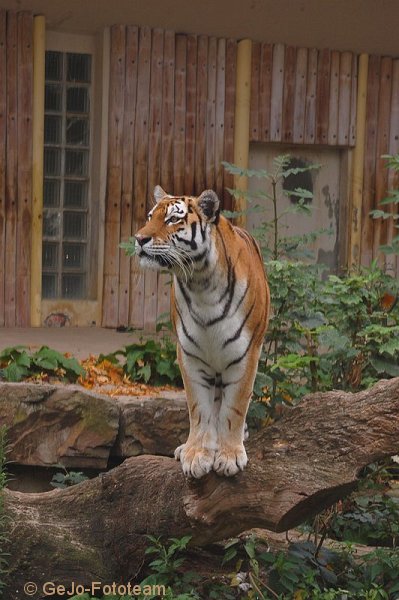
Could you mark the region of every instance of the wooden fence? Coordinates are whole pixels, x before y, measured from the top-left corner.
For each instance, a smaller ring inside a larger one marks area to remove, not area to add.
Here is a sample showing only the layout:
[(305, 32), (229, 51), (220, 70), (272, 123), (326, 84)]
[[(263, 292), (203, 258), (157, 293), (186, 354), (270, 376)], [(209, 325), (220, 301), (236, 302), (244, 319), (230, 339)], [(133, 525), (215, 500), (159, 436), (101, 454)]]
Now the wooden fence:
[(316, 144), (348, 147), (355, 145), (356, 100), (357, 90), (357, 56), (349, 52), (343, 52), (292, 47), (281, 44), (272, 44), (254, 42), (252, 52), (250, 133), (251, 141), (290, 143), (291, 144)]
[(30, 277), (32, 178), (32, 130), (33, 38), (33, 19), (31, 14), (26, 12), (15, 12), (0, 10), (0, 326), (27, 326), (30, 322)]
[(119, 243), (128, 239), (144, 223), (151, 201), (153, 187), (159, 183), (167, 192), (177, 194), (197, 194), (207, 188), (214, 188), (227, 204), (229, 200), (224, 191), (226, 185), (231, 187), (231, 178), (224, 173), (221, 160), (233, 160), (236, 53), (236, 41), (203, 36), (187, 35), (145, 27), (115, 26), (111, 28), (109, 134), (105, 235), (105, 254), (103, 312), (103, 325), (112, 327), (132, 325), (139, 328), (152, 329), (158, 316), (169, 310), (169, 287), (167, 277), (154, 272), (140, 273), (136, 265), (119, 248)]

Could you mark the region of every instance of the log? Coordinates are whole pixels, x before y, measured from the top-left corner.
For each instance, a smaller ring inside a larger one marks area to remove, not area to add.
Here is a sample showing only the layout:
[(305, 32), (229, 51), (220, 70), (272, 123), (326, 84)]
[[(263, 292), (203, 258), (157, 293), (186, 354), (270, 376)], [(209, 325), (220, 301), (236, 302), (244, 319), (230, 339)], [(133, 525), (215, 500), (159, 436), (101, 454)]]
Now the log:
[(192, 544), (202, 546), (254, 527), (260, 527), (279, 532), (292, 528), (349, 493), (356, 487), (359, 471), (367, 464), (399, 452), (399, 378), (378, 383), (371, 389), (354, 394), (337, 391), (310, 395), (273, 425), (253, 435), (247, 444), (250, 462), (245, 471), (232, 478), (221, 478), (213, 473), (198, 481), (184, 478), (178, 463), (167, 457), (145, 456), (127, 459), (122, 465), (96, 478), (68, 489), (36, 494), (25, 494), (6, 490), (4, 494), (5, 511), (11, 525), (9, 534), (10, 570), (9, 596), (16, 600), (24, 598), (23, 583), (33, 580), (40, 588), (44, 582), (51, 580), (70, 587), (72, 581), (87, 585), (92, 581), (107, 583), (115, 581), (129, 582), (138, 577), (143, 565), (147, 534), (177, 537), (190, 534)]

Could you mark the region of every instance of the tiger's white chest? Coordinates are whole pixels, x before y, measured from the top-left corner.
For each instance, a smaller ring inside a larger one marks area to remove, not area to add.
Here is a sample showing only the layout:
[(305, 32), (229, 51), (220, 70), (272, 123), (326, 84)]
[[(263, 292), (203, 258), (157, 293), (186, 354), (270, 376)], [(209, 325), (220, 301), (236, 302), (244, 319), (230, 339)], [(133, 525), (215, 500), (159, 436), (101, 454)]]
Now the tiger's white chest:
[(246, 281), (236, 284), (227, 313), (223, 314), (226, 308), (226, 298), (220, 299), (223, 292), (223, 288), (207, 292), (192, 293), (185, 297), (177, 286), (176, 293), (176, 300), (180, 315), (177, 324), (177, 334), (180, 344), (184, 347), (185, 351), (200, 358), (216, 372), (221, 372), (242, 353), (247, 346), (250, 334), (244, 326), (240, 331), (245, 315), (244, 303), (239, 304), (245, 291)]

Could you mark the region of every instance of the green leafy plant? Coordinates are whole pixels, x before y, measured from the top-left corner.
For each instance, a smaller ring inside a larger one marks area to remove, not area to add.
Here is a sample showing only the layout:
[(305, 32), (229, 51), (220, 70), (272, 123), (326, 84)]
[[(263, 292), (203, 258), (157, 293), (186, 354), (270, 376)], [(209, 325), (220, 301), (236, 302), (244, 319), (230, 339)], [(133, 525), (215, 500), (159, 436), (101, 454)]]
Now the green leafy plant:
[(51, 487), (63, 489), (81, 483), (89, 478), (82, 472), (72, 471), (68, 471), (64, 468), (64, 472), (58, 472), (54, 474), (50, 483)]
[(277, 280), (272, 269), (271, 284), (274, 290), (278, 308), (273, 318), (270, 332), (272, 340), (268, 344), (261, 367), (273, 378), (274, 388), (279, 394), (277, 400), (283, 401), (285, 397), (298, 399), (306, 393), (322, 390), (339, 389), (354, 391), (368, 387), (382, 377), (391, 377), (399, 375), (398, 361), (399, 357), (399, 315), (397, 309), (389, 313), (381, 304), (386, 288), (397, 285), (374, 264), (370, 267), (342, 277), (330, 274), (324, 282), (297, 265), (274, 266), (281, 275)]
[(332, 549), (323, 547), (308, 540), (290, 544), (287, 551), (272, 552), (264, 549), (264, 543), (251, 536), (248, 540), (232, 540), (226, 544), (224, 562), (236, 561), (235, 568), (231, 581), (233, 588), (240, 581), (248, 581), (246, 600), (260, 599), (267, 600), (274, 598), (281, 600), (334, 600), (375, 600), (380, 599), (393, 600), (397, 599), (399, 555), (392, 550), (380, 548), (364, 555), (358, 559), (352, 546), (343, 546)]
[(333, 536), (337, 539), (343, 539), (363, 544), (372, 545), (391, 545), (396, 548), (399, 532), (399, 501), (394, 498), (381, 494), (365, 495), (363, 494), (352, 497), (346, 510), (336, 513), (329, 526), (329, 535)]
[[(399, 309), (391, 304), (385, 306), (384, 299), (387, 293), (395, 297), (398, 292), (398, 282), (383, 273), (375, 261), (371, 267), (339, 276), (327, 272), (326, 267), (315, 263), (309, 246), (324, 230), (301, 236), (289, 236), (285, 230), (284, 218), (289, 211), (305, 216), (311, 213), (311, 192), (299, 188), (282, 193), (298, 199), (296, 203), (283, 210), (279, 208), (281, 201), (277, 191), (290, 176), (320, 167), (311, 165), (292, 169), (290, 157), (283, 154), (275, 159), (273, 172), (245, 170), (225, 164), (226, 168), (233, 174), (259, 178), (266, 182), (267, 192), (246, 193), (246, 197), (254, 202), (259, 198), (272, 206), (272, 217), (257, 229), (256, 234), (261, 246), (270, 286), (272, 302), (272, 314), (261, 357), (254, 389), (256, 401), (251, 404), (249, 412), (250, 424), (255, 425), (268, 421), (269, 415), (274, 416), (280, 405), (298, 402), (306, 393), (334, 389), (355, 391), (366, 388), (382, 377), (399, 376)], [(242, 191), (230, 190), (236, 196), (242, 195)]]
[[(309, 203), (313, 198), (313, 192), (299, 187), (282, 191), (285, 196), (296, 199), (296, 203), (290, 203), (289, 207), (281, 210), (278, 192), (279, 185), (294, 175), (305, 173), (320, 169), (321, 164), (311, 164), (301, 167), (291, 165), (291, 157), (287, 154), (276, 156), (273, 162), (274, 167), (272, 172), (263, 169), (257, 170), (241, 168), (226, 162), (222, 163), (228, 172), (236, 176), (261, 179), (266, 183), (267, 191), (245, 192), (239, 189), (229, 189), (230, 193), (236, 198), (244, 197), (250, 205), (246, 212), (259, 209), (258, 205), (250, 206), (260, 200), (267, 204), (271, 204), (272, 210), (272, 218), (267, 221), (263, 221), (255, 233), (258, 238), (262, 242), (262, 248), (266, 260), (277, 260), (282, 257), (312, 256), (307, 247), (311, 241), (314, 241), (324, 230), (299, 236), (287, 236), (282, 233), (287, 227), (284, 223), (285, 217), (289, 214), (311, 215), (311, 209)], [(225, 217), (234, 218), (243, 213), (224, 211)]]
[[(151, 572), (139, 583), (143, 586), (161, 585), (165, 587), (164, 600), (233, 600), (238, 598), (247, 600), (396, 600), (399, 588), (399, 554), (392, 549), (378, 548), (359, 557), (352, 545), (337, 545), (333, 549), (306, 540), (289, 544), (287, 551), (272, 552), (264, 542), (253, 535), (245, 538), (235, 538), (225, 543), (222, 561), (226, 574), (213, 577), (188, 570), (188, 545), (190, 537), (172, 538), (165, 543), (159, 538), (148, 536), (149, 543), (146, 554), (154, 559), (145, 568)], [(107, 596), (102, 600), (132, 600), (131, 596)], [(94, 600), (88, 594), (76, 597), (71, 600)], [(134, 596), (141, 599), (157, 597), (148, 595)], [(227, 568), (233, 569), (227, 574)]]
[[(197, 578), (196, 574), (189, 571), (184, 572), (182, 568), (185, 562), (185, 558), (184, 554), (192, 536), (185, 536), (181, 538), (170, 538), (168, 544), (163, 543), (161, 539), (150, 535), (146, 537), (151, 542), (146, 551), (146, 555), (152, 555), (153, 559), (148, 566), (151, 572), (144, 580), (140, 582), (141, 587), (156, 585), (165, 585), (167, 593), (165, 598), (169, 600), (199, 600), (200, 596), (194, 591), (193, 584)], [(145, 596), (150, 598), (153, 596)]]
[(115, 364), (122, 364), (125, 373), (135, 381), (141, 381), (155, 385), (169, 384), (181, 387), (182, 383), (180, 372), (177, 362), (176, 351), (176, 344), (166, 335), (156, 340), (142, 340), (138, 343), (134, 343), (129, 345), (124, 348), (106, 356), (100, 354), (99, 361), (106, 359)]
[[(396, 208), (399, 206), (399, 189), (395, 190), (390, 190), (387, 197), (382, 200), (380, 204), (383, 208), (371, 211), (370, 214), (374, 219), (380, 219), (385, 220), (389, 219), (393, 220), (395, 229), (399, 230), (399, 215)], [(389, 244), (380, 246), (381, 251), (386, 254), (399, 254), (399, 232), (397, 235), (393, 236)], [(381, 158), (387, 159), (387, 168), (398, 174), (399, 172), (399, 154), (397, 155), (383, 155)], [(387, 208), (390, 210), (385, 210)]]
[(356, 491), (316, 517), (312, 528), (316, 536), (320, 534), (322, 538), (327, 537), (343, 541), (354, 542), (362, 544), (392, 547), (397, 548), (399, 529), (399, 500), (392, 493), (398, 473), (395, 458), (389, 457), (375, 463), (370, 464), (362, 470)]
[(120, 248), (124, 250), (127, 256), (131, 257), (135, 256), (135, 241), (136, 241), (134, 237), (130, 237), (127, 242), (121, 242), (119, 245)]
[(19, 345), (20, 346), (9, 347), (0, 352), (0, 377), (8, 381), (18, 382), (29, 377), (39, 376), (41, 374), (53, 375), (69, 381), (74, 381), (80, 376), (84, 376), (85, 372), (79, 363), (75, 358), (70, 358), (57, 351), (46, 346), (42, 346), (38, 351), (32, 351), (27, 347)]

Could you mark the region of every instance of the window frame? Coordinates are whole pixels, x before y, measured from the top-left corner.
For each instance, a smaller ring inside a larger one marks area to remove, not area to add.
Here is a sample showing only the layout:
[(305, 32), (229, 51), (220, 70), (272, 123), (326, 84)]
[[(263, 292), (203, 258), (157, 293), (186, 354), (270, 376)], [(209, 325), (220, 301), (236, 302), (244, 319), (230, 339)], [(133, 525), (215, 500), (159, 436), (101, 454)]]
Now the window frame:
[(67, 317), (67, 323), (76, 326), (85, 326), (102, 325), (102, 306), (104, 278), (105, 207), (107, 183), (108, 132), (109, 110), (110, 52), (110, 28), (106, 27), (102, 31), (95, 34), (75, 34), (50, 30), (46, 30), (46, 50), (51, 50), (65, 52), (87, 53), (93, 55), (92, 68), (92, 112), (91, 145), (92, 149), (90, 165), (91, 181), (91, 203), (92, 211), (90, 219), (91, 233), (91, 241), (89, 261), (88, 296), (86, 300), (71, 300), (58, 298), (48, 299), (41, 298), (41, 324), (46, 324), (48, 318), (52, 315), (61, 313)]

